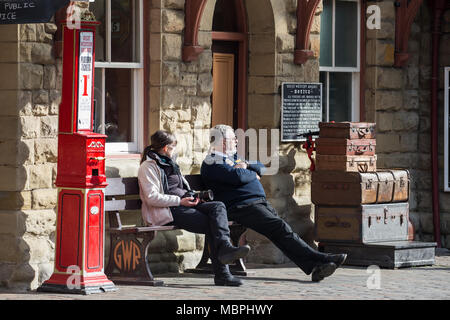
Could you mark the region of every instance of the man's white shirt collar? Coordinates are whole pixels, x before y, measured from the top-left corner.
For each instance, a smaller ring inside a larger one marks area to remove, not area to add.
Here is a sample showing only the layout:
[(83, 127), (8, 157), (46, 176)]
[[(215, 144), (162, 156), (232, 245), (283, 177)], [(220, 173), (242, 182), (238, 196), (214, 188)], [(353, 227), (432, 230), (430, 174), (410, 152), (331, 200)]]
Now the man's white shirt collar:
[(210, 153), (216, 155), (221, 156), (226, 158), (231, 157), (221, 152), (217, 151), (213, 151), (214, 152)]

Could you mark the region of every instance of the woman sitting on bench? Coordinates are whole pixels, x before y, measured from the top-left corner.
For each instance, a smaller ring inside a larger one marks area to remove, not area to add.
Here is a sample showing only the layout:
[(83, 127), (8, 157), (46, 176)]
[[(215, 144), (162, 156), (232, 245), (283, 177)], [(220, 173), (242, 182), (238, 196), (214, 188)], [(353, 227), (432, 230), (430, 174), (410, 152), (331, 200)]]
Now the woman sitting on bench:
[(151, 145), (144, 149), (138, 174), (140, 190), (140, 197), (142, 201), (142, 216), (147, 225), (168, 225), (172, 224), (191, 232), (205, 234), (209, 239), (211, 244), (210, 253), (214, 274), (215, 285), (226, 286), (241, 286), (243, 281), (232, 276), (228, 267), (232, 262), (247, 255), (250, 250), (249, 246), (234, 247), (231, 243), (226, 208), (222, 202), (214, 201), (205, 202), (198, 197), (194, 197), (186, 180), (174, 160), (175, 150), (177, 143), (175, 136), (166, 131), (158, 130), (151, 137)]

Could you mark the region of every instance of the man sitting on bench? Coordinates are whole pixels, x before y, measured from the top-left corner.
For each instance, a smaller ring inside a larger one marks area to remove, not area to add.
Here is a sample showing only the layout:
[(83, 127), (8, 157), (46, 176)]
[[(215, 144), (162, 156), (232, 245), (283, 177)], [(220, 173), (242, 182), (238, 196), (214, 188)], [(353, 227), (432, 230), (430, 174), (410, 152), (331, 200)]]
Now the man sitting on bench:
[(332, 274), (346, 259), (346, 254), (324, 254), (313, 249), (300, 238), (283, 219), (278, 216), (275, 210), (268, 202), (262, 185), (259, 180), (265, 168), (261, 163), (257, 162), (251, 164), (237, 157), (237, 140), (233, 128), (226, 125), (216, 125), (211, 131), (211, 152), (202, 163), (201, 174), (207, 188), (212, 189), (217, 200), (222, 201), (227, 206), (228, 218), (267, 237), (291, 260), (307, 274), (312, 274), (312, 281), (317, 282)]
[(231, 243), (226, 208), (222, 202), (214, 201), (205, 202), (198, 197), (194, 197), (187, 181), (182, 175), (178, 166), (173, 160), (177, 142), (174, 136), (168, 132), (160, 130), (151, 135), (151, 145), (144, 149), (138, 174), (138, 178), (140, 189), (140, 197), (142, 201), (142, 216), (147, 225), (164, 225), (173, 224), (190, 232), (204, 234), (211, 242), (210, 255), (215, 276), (214, 279), (215, 285), (226, 286), (241, 286), (243, 281), (231, 275), (228, 264), (247, 255), (250, 250), (249, 246), (234, 247)]

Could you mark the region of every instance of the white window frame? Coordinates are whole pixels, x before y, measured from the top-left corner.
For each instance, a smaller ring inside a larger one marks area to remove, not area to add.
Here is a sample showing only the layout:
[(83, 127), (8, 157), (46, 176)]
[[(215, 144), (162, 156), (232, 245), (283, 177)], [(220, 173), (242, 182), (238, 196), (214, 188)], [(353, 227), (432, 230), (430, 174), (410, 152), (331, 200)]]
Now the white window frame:
[[(138, 22), (139, 30), (136, 30), (136, 23), (133, 23), (133, 34), (136, 38), (135, 41), (136, 45), (133, 49), (133, 54), (136, 58), (138, 62), (111, 62), (111, 0), (105, 1), (105, 28), (106, 32), (105, 47), (106, 62), (96, 61), (95, 66), (96, 70), (101, 68), (102, 85), (103, 93), (105, 86), (105, 79), (106, 69), (115, 69), (122, 68), (131, 70), (131, 86), (132, 90), (131, 99), (131, 117), (132, 121), (131, 128), (131, 142), (107, 142), (105, 150), (106, 154), (138, 153), (143, 147), (143, 130), (144, 124), (143, 107), (144, 77), (143, 72), (144, 68), (144, 64), (143, 60), (144, 54), (143, 50), (144, 46), (143, 29), (143, 0), (134, 0), (136, 5), (134, 13), (138, 15), (134, 20)], [(103, 99), (100, 102), (101, 118), (101, 123), (105, 125), (105, 96), (102, 94)], [(101, 134), (105, 129), (103, 125)]]
[(357, 2), (357, 67), (335, 67), (335, 21), (336, 19), (335, 14), (336, 0), (332, 0), (333, 7), (332, 12), (332, 66), (319, 66), (319, 72), (326, 72), (326, 85), (324, 88), (327, 94), (326, 106), (326, 111), (327, 119), (322, 119), (327, 122), (329, 121), (329, 76), (330, 72), (341, 72), (352, 73), (352, 103), (351, 110), (352, 117), (351, 121), (360, 121), (360, 71), (361, 49), (360, 36), (361, 38), (361, 1), (357, 0), (344, 0), (351, 2)]
[(450, 67), (445, 67), (444, 70), (444, 116), (444, 167), (444, 192), (450, 192), (449, 179), (449, 140), (448, 136), (449, 132), (449, 110), (450, 104), (449, 99), (450, 99), (449, 95), (450, 85)]

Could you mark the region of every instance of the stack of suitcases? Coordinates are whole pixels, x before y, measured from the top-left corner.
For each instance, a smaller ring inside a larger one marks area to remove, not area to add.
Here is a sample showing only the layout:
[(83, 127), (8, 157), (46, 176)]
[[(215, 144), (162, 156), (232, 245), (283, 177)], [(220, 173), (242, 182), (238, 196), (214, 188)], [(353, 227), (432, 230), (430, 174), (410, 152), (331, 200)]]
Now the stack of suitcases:
[(348, 254), (347, 263), (355, 265), (377, 265), (390, 268), (434, 264), (434, 248), (436, 244), (413, 241), (414, 231), (409, 220), (409, 211), (410, 175), (407, 169), (377, 169), (376, 142), (375, 123), (353, 122), (328, 123), (322, 121), (319, 125), (320, 130), (319, 137), (316, 141), (316, 170), (312, 172), (311, 198), (315, 208), (315, 235), (322, 251), (336, 253), (342, 252)]

